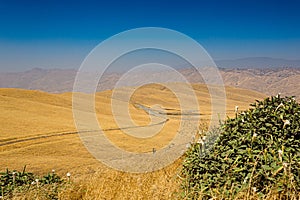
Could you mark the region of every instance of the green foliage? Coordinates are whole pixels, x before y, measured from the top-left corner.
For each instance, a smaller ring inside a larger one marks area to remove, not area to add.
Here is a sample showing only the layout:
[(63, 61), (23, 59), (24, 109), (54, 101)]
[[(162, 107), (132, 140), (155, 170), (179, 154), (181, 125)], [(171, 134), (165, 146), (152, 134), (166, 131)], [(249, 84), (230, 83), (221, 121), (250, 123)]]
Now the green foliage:
[(200, 194), (204, 199), (213, 197), (213, 193), (217, 191), (227, 198), (231, 197), (243, 191), (246, 195), (255, 194), (262, 198), (270, 192), (275, 190), (285, 199), (297, 196), (300, 190), (300, 106), (293, 97), (288, 97), (282, 98), (278, 95), (252, 104), (252, 108), (245, 112), (238, 114), (232, 119), (227, 119), (223, 125), (219, 128), (220, 135), (213, 145), (210, 150), (204, 153), (200, 144), (194, 144), (186, 154), (186, 158), (183, 165), (183, 170), (184, 182), (182, 185), (186, 197), (191, 199), (198, 198)]
[[(54, 185), (53, 189), (57, 189), (56, 184), (61, 184), (64, 182), (63, 181), (58, 175), (53, 172), (43, 176), (41, 178), (37, 176), (32, 173), (28, 172), (25, 171), (26, 167), (27, 166), (25, 166), (22, 172), (16, 171), (17, 170), (9, 171), (7, 168), (6, 172), (0, 172), (0, 196), (5, 196), (10, 197), (12, 196), (14, 192), (22, 191), (30, 189), (32, 187), (41, 187), (50, 185)], [(50, 198), (52, 199), (56, 199), (57, 192), (53, 191), (56, 193), (51, 193), (49, 197)]]

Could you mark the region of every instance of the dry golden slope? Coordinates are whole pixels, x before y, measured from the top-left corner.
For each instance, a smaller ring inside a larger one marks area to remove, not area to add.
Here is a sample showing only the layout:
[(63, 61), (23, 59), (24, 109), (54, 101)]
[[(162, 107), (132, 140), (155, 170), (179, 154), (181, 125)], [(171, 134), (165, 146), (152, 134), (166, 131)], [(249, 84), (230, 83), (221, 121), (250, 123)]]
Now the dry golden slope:
[[(65, 174), (68, 170), (73, 174), (72, 178), (79, 179), (92, 175), (97, 171), (98, 175), (94, 175), (93, 184), (88, 187), (89, 192), (102, 198), (116, 198), (120, 197), (129, 198), (156, 198), (160, 199), (169, 198), (172, 192), (176, 191), (178, 183), (176, 173), (180, 165), (179, 161), (165, 169), (160, 171), (141, 175), (118, 172), (105, 166), (93, 158), (85, 148), (76, 132), (72, 112), (72, 93), (56, 94), (50, 94), (45, 92), (16, 89), (0, 89), (0, 170), (11, 169), (21, 170), (23, 166), (27, 164), (27, 170), (39, 173), (44, 173), (54, 169), (60, 174)], [(149, 85), (136, 90), (130, 101), (148, 106), (159, 104), (172, 110), (178, 109), (178, 102), (173, 93), (159, 85)], [(252, 91), (228, 87), (226, 91), (227, 99), (227, 114), (231, 116), (236, 105), (242, 110), (248, 108), (248, 105), (256, 99), (263, 99), (265, 95)], [(112, 117), (110, 102), (111, 91), (106, 91), (96, 94), (96, 109), (102, 128), (107, 129), (118, 128)], [(146, 142), (160, 149), (175, 133), (178, 126), (178, 120), (174, 119), (168, 121), (162, 131), (169, 134), (160, 134)], [(134, 151), (146, 151), (140, 148), (130, 149), (135, 140), (128, 138), (119, 130), (113, 130), (106, 133), (111, 140), (121, 147)], [(201, 109), (204, 114), (209, 115), (210, 98), (207, 89), (204, 85), (194, 85)], [(149, 118), (144, 111), (135, 107), (131, 104), (129, 110), (137, 125), (145, 125), (149, 124)], [(67, 195), (66, 199), (71, 198)]]

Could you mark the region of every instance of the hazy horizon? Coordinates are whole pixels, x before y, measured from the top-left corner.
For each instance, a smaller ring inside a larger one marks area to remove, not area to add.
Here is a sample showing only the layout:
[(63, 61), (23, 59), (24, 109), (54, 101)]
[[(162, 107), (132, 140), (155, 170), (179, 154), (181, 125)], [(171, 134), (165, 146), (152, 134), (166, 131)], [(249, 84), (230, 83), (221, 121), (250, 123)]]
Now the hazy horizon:
[[(231, 59), (226, 59), (214, 60), (218, 68), (223, 69), (233, 69), (237, 68), (242, 69), (255, 69), (286, 68), (300, 68), (300, 59), (295, 60), (291, 59), (276, 58), (268, 57), (241, 57), (243, 58)], [(52, 66), (48, 67), (40, 66), (35, 66), (31, 67), (29, 66), (26, 68), (15, 69), (5, 68), (0, 68), (0, 73), (11, 73), (26, 72), (34, 70), (72, 70), (77, 71), (80, 66), (72, 66), (66, 67)], [(109, 72), (116, 73), (125, 71), (129, 68), (131, 63), (126, 63), (121, 61), (118, 63), (117, 70), (115, 66), (108, 68)], [(181, 65), (175, 62), (172, 66), (175, 69), (183, 69), (190, 68), (193, 66), (186, 64)], [(124, 66), (124, 68), (121, 67)]]

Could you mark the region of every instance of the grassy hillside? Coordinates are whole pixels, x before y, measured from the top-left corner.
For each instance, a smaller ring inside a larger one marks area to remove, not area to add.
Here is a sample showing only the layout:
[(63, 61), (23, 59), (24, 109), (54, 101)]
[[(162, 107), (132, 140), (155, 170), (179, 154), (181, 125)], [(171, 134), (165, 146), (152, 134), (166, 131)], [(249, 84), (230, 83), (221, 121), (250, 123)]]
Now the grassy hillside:
[[(72, 112), (72, 93), (52, 94), (37, 91), (14, 89), (0, 89), (0, 170), (3, 171), (7, 168), (20, 170), (27, 164), (27, 170), (40, 174), (48, 172), (55, 169), (58, 174), (65, 176), (66, 172), (70, 172), (75, 185), (62, 194), (66, 200), (84, 194), (83, 190), (88, 192), (84, 199), (94, 199), (98, 197), (112, 199), (123, 197), (127, 199), (168, 199), (177, 190), (179, 184), (177, 174), (180, 170), (180, 160), (160, 171), (144, 174), (130, 174), (116, 171), (107, 167), (93, 158), (83, 145), (75, 129)], [(144, 146), (162, 147), (176, 132), (179, 122), (177, 118), (171, 118), (158, 135), (137, 146), (131, 145), (140, 142), (123, 134), (118, 128), (112, 117), (110, 106), (112, 91), (105, 91), (96, 94), (96, 111), (101, 127), (106, 130), (105, 133), (115, 144), (130, 151), (145, 152)], [(129, 109), (132, 117), (137, 125), (147, 125), (150, 117), (142, 110), (134, 106), (136, 102), (148, 106), (160, 104), (170, 112), (176, 112), (180, 109), (175, 96), (170, 90), (159, 85), (148, 85), (136, 90), (131, 99)], [(263, 99), (265, 95), (252, 91), (228, 87), (226, 91), (227, 99), (227, 108), (226, 112), (228, 116), (234, 116), (234, 106), (238, 105), (241, 111), (247, 108), (255, 99)], [(210, 116), (210, 98), (207, 89), (204, 85), (193, 85), (199, 101), (203, 124), (207, 124)]]

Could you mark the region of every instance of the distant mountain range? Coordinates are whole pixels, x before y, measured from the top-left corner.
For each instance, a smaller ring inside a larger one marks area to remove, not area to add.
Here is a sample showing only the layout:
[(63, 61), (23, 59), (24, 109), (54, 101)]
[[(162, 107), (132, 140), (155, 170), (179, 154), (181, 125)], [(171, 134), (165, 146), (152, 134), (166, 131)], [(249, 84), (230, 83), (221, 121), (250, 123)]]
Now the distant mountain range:
[(296, 96), (299, 101), (300, 99), (300, 68), (274, 68), (272, 69), (225, 69), (221, 70), (221, 72), (225, 85), (242, 88), (246, 88), (264, 93), (268, 95), (275, 95), (279, 93), (283, 95), (290, 96)]
[(71, 69), (71, 70), (54, 69), (46, 70), (47, 69), (34, 68), (34, 69), (23, 72), (0, 73), (0, 88), (19, 88), (35, 90), (39, 90), (56, 93), (71, 91), (73, 86), (74, 80), (75, 75), (76, 77), (76, 70)]
[(265, 68), (278, 68), (287, 67), (296, 68), (300, 68), (300, 60), (291, 60), (274, 58), (266, 57), (248, 57), (250, 58), (245, 58), (229, 60), (219, 60), (215, 61), (218, 67), (223, 68), (241, 68), (245, 69), (248, 68), (256, 68), (260, 69)]
[[(283, 63), (283, 60), (279, 59), (270, 59), (275, 61), (273, 62), (267, 62), (268, 58), (253, 59), (251, 58), (232, 61), (236, 65), (230, 64), (231, 61), (223, 61), (223, 68), (220, 68), (220, 73), (223, 78), (224, 85), (249, 89), (264, 93), (268, 95), (275, 95), (278, 93), (282, 93), (282, 95), (295, 96), (300, 100), (300, 67), (281, 67), (275, 67), (274, 63)], [(21, 88), (35, 90), (40, 90), (48, 92), (57, 93), (68, 92), (72, 91), (77, 71), (72, 69), (65, 70), (63, 69), (43, 69), (35, 68), (28, 71), (22, 72), (0, 73), (0, 88)], [(133, 84), (141, 82), (142, 79), (154, 77), (158, 80), (170, 80), (170, 82), (175, 81), (174, 76), (171, 71), (164, 71), (145, 75), (145, 73), (138, 73), (134, 75), (132, 80)], [(123, 75), (119, 73), (106, 73), (101, 79), (97, 89), (99, 91), (110, 89), (113, 89), (120, 78)], [(189, 82), (196, 83), (203, 83), (203, 79), (197, 74), (195, 69), (189, 68), (179, 68), (180, 73), (184, 75)], [(298, 61), (290, 61), (291, 66), (296, 66)], [(246, 67), (249, 63), (249, 66), (254, 66), (255, 63), (263, 67)], [(226, 63), (229, 66), (236, 66), (233, 68), (224, 67)], [(266, 67), (270, 65), (274, 66), (271, 68)]]

